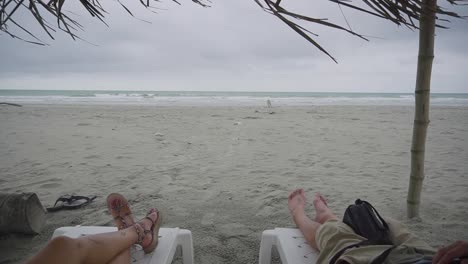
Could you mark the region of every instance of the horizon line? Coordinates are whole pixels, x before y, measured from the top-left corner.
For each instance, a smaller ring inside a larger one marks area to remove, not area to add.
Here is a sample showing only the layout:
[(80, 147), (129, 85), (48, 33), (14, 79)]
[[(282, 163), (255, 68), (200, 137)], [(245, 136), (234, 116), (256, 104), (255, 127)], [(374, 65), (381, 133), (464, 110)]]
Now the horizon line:
[[(313, 91), (244, 91), (246, 90), (238, 91), (220, 91), (198, 90), (124, 90), (118, 89), (120, 90), (103, 89), (105, 90), (99, 89), (85, 89), (81, 90), (77, 89), (8, 89), (0, 88), (0, 90), (5, 91), (101, 91), (124, 92), (203, 92), (208, 93), (212, 92), (241, 93), (348, 93), (353, 94), (351, 93), (362, 94), (416, 94), (413, 92), (363, 92), (349, 91), (345, 92), (331, 91), (319, 91), (321, 92)], [(431, 92), (431, 94), (468, 94), (468, 92)]]

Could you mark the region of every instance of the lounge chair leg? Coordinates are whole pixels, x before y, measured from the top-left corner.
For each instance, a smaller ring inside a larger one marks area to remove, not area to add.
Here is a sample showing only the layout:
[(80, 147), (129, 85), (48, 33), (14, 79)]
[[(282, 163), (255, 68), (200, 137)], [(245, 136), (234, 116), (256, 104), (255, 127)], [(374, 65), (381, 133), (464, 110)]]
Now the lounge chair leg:
[(262, 264), (270, 264), (272, 256), (271, 255), (272, 251), (272, 247), (276, 244), (276, 235), (274, 230), (267, 230), (262, 233), (261, 245), (260, 246), (259, 263)]
[(193, 249), (192, 239), (192, 235), (190, 231), (188, 230), (180, 230), (177, 236), (178, 242), (182, 249), (182, 253), (183, 261), (184, 264), (193, 264), (194, 260)]

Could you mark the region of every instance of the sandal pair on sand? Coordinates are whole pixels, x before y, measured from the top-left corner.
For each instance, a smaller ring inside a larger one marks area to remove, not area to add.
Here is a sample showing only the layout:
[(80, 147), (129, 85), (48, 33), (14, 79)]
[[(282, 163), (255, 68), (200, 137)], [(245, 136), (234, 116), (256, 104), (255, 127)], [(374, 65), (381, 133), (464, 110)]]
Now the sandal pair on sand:
[[(145, 253), (149, 253), (153, 251), (156, 247), (158, 243), (158, 236), (159, 230), (162, 220), (160, 212), (155, 208), (151, 208), (144, 219), (148, 219), (151, 223), (151, 227), (149, 229), (145, 229), (146, 225), (144, 225), (142, 220), (135, 223), (134, 219), (133, 219), (131, 210), (127, 201), (121, 194), (115, 193), (111, 193), (107, 198), (107, 203), (108, 209), (113, 218), (115, 223), (119, 230), (125, 229), (130, 227), (134, 227), (136, 232), (138, 236), (137, 244), (141, 245)], [(148, 243), (143, 243), (147, 235), (151, 235), (151, 241)], [(154, 213), (158, 214), (155, 221), (150, 217)]]

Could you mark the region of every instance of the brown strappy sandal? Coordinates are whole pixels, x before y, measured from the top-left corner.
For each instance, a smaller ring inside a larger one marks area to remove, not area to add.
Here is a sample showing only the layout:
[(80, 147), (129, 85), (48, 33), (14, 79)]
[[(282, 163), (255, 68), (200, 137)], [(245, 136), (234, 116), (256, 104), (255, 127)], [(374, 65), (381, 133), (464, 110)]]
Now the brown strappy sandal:
[[(109, 212), (112, 216), (114, 220), (115, 224), (118, 228), (118, 230), (122, 230), (134, 225), (135, 223), (132, 216), (132, 213), (127, 201), (123, 195), (117, 193), (113, 193), (107, 196), (107, 205)], [(127, 218), (127, 220), (124, 219)]]
[[(143, 249), (143, 251), (147, 254), (152, 252), (156, 247), (158, 243), (158, 236), (160, 227), (162, 220), (161, 214), (156, 208), (152, 208), (147, 214), (145, 218), (150, 220), (152, 224), (150, 229), (144, 229), (142, 225), (140, 223), (136, 223), (134, 224), (136, 232), (138, 236), (137, 244), (141, 245)], [(143, 246), (143, 241), (145, 238), (147, 234), (151, 234), (151, 241), (147, 246)], [(154, 221), (148, 216), (153, 213), (156, 212), (157, 214), (157, 219)]]

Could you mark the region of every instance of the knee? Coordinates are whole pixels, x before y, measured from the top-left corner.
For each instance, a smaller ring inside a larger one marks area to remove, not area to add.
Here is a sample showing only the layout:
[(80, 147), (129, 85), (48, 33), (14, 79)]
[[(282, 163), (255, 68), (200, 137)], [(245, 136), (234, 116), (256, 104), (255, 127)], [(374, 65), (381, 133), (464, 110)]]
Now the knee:
[(51, 247), (55, 249), (66, 249), (73, 248), (75, 244), (75, 240), (71, 238), (64, 236), (60, 236), (53, 238), (49, 243), (49, 247)]

